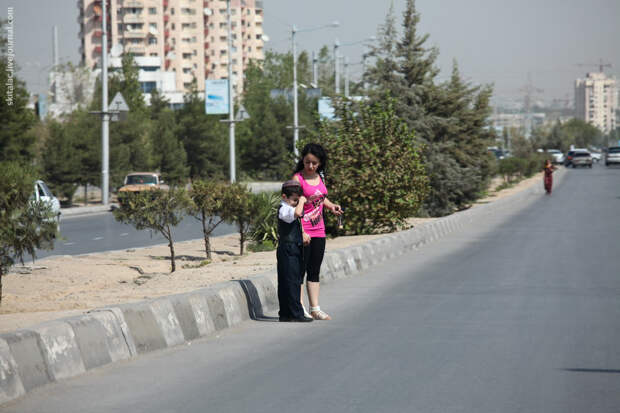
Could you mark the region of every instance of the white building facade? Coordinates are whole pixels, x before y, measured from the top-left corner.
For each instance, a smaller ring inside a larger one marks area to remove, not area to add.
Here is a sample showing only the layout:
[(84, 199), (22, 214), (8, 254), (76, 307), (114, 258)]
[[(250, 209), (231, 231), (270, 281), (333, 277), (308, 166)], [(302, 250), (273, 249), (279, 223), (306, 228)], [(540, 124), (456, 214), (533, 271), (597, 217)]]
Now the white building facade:
[(588, 73), (584, 79), (577, 79), (575, 82), (575, 103), (576, 117), (597, 127), (606, 134), (617, 128), (616, 118), (616, 110), (618, 106), (618, 90), (616, 84), (616, 79), (609, 77), (604, 73), (600, 72)]
[[(238, 93), (243, 90), (243, 72), (251, 60), (264, 60), (263, 21), (263, 6), (260, 0), (231, 0), (232, 31), (233, 49), (232, 56), (228, 56), (227, 0), (107, 0), (108, 52), (130, 53), (137, 58), (158, 58), (158, 72), (174, 74), (175, 92), (188, 92), (195, 78), (198, 91), (204, 91), (205, 79), (225, 79), (228, 75), (227, 65), (230, 57), (233, 65), (233, 80)], [(78, 0), (82, 63), (92, 69), (100, 65), (102, 48), (102, 0)], [(148, 84), (168, 84), (171, 75), (146, 75), (142, 78), (153, 77)]]

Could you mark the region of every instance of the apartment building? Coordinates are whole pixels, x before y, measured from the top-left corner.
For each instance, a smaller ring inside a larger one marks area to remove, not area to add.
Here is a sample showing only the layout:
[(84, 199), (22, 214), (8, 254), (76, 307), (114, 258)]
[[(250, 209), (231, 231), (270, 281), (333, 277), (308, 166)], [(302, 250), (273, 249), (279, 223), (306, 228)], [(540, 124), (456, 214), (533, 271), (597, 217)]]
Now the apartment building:
[[(136, 57), (153, 58), (136, 60), (148, 61), (149, 69), (141, 68), (140, 77), (149, 77), (149, 84), (158, 85), (159, 76), (153, 72), (153, 59), (158, 58), (157, 73), (173, 72), (177, 92), (186, 92), (196, 78), (198, 91), (204, 91), (205, 79), (223, 79), (228, 77), (228, 45), (227, 0), (107, 0), (107, 21), (108, 39), (107, 50), (117, 56), (122, 53), (130, 53)], [(231, 0), (232, 37), (233, 41), (232, 59), (233, 81), (238, 92), (243, 88), (243, 71), (252, 59), (264, 60), (263, 21), (263, 6), (260, 0)], [(102, 47), (102, 0), (78, 0), (82, 62), (89, 68), (100, 66)], [(161, 74), (161, 82), (170, 83), (170, 74)]]
[(616, 128), (616, 111), (618, 103), (618, 93), (616, 85), (616, 79), (608, 77), (602, 72), (592, 72), (587, 74), (585, 79), (577, 79), (575, 82), (575, 101), (576, 117), (592, 124), (605, 133), (608, 133)]

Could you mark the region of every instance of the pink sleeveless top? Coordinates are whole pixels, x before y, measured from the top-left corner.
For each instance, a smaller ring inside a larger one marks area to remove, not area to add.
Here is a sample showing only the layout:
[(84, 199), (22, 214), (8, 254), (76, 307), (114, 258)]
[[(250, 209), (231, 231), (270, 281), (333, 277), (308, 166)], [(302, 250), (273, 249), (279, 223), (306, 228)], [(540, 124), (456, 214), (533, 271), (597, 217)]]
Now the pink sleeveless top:
[(304, 206), (304, 214), (301, 220), (304, 231), (313, 238), (325, 238), (325, 227), (323, 217), (324, 200), (327, 195), (327, 189), (321, 178), (318, 185), (310, 185), (303, 177), (302, 173), (300, 172), (295, 174), (299, 179), (303, 192), (304, 197), (308, 200)]

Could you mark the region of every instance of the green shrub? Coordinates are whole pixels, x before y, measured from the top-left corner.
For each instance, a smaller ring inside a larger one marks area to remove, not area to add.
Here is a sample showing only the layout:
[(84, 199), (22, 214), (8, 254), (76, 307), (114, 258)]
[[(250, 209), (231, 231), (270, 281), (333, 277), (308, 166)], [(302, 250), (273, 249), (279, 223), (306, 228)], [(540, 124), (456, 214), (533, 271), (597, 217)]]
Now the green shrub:
[[(412, 131), (396, 116), (392, 104), (371, 104), (362, 103), (354, 108), (346, 102), (338, 107), (339, 122), (332, 124), (323, 123), (318, 141), (326, 149), (328, 156), (326, 180), (329, 192), (328, 198), (333, 202), (341, 205), (345, 213), (345, 225), (347, 233), (362, 234), (390, 231), (406, 226), (406, 219), (412, 216), (418, 211), (428, 192), (428, 179), (421, 150), (421, 146), (416, 140)], [(331, 215), (326, 221), (328, 233), (333, 234), (337, 231), (336, 219)]]
[(267, 193), (265, 192), (253, 195), (256, 210), (256, 214), (253, 220), (250, 236), (253, 241), (257, 244), (262, 244), (271, 245), (271, 249), (278, 245), (278, 221), (277, 214), (280, 203), (281, 197), (279, 192)]
[(48, 205), (41, 202), (33, 202), (31, 198), (34, 188), (35, 174), (32, 168), (20, 166), (17, 162), (0, 162), (0, 222), (0, 303), (2, 298), (2, 277), (17, 260), (23, 262), (23, 255), (28, 254), (34, 258), (38, 249), (52, 249), (54, 239), (57, 233), (57, 224)]
[(158, 189), (136, 193), (127, 193), (122, 195), (123, 199), (119, 198), (120, 207), (113, 211), (115, 219), (123, 223), (130, 224), (139, 230), (148, 229), (159, 232), (167, 239), (171, 255), (170, 259), (171, 263), (171, 273), (176, 270), (174, 243), (172, 229), (181, 222), (189, 205), (189, 201), (186, 190), (172, 188), (168, 191)]
[(222, 215), (228, 206), (225, 203), (228, 198), (225, 195), (229, 186), (224, 183), (201, 180), (195, 180), (192, 184), (189, 193), (190, 201), (188, 213), (200, 222), (202, 229), (206, 256), (208, 260), (212, 259), (210, 239), (210, 235), (223, 220)]

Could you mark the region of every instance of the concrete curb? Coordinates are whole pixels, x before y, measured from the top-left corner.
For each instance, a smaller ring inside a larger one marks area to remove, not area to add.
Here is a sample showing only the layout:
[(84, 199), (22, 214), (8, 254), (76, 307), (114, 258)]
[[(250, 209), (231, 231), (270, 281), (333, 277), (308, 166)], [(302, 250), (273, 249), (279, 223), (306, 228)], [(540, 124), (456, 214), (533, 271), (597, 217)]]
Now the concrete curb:
[[(247, 320), (264, 318), (264, 311), (275, 312), (278, 308), (276, 271), (250, 277), (246, 280), (223, 283), (188, 293), (168, 296), (146, 301), (96, 309), (82, 315), (43, 323), (32, 328), (0, 334), (0, 404), (21, 397), (31, 390), (49, 383), (76, 376), (95, 368), (150, 352), (179, 345), (239, 324)], [(322, 280), (327, 282), (357, 274), (375, 265), (416, 249), (476, 221), (498, 214), (506, 205), (519, 203), (522, 207), (541, 197), (544, 191), (541, 183), (517, 194), (424, 224), (412, 229), (384, 236), (366, 243), (326, 253), (322, 269)], [(556, 186), (561, 183), (565, 171), (560, 170), (556, 177)]]

